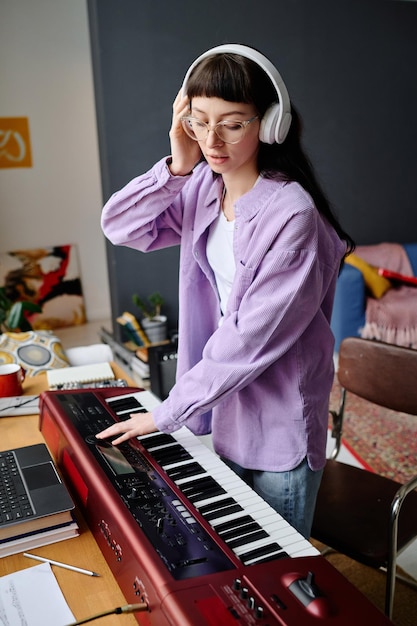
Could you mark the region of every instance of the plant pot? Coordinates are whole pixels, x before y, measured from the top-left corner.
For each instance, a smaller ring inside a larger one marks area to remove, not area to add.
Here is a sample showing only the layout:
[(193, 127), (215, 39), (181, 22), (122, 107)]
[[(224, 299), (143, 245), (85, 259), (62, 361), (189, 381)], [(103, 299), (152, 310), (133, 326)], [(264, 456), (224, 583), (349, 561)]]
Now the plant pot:
[(152, 318), (146, 318), (142, 319), (141, 323), (142, 327), (148, 338), (151, 343), (158, 343), (167, 340), (167, 316), (160, 316), (156, 316)]

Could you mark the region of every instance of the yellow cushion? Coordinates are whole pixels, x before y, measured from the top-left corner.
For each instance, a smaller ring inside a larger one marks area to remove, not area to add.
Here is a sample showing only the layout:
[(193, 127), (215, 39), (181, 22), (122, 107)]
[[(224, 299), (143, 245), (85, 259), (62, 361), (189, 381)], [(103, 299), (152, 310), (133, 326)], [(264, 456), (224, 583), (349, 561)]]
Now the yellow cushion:
[(346, 257), (345, 262), (355, 267), (362, 273), (365, 284), (372, 296), (378, 299), (382, 297), (392, 286), (390, 281), (384, 277), (378, 274), (378, 268), (371, 265), (353, 253)]

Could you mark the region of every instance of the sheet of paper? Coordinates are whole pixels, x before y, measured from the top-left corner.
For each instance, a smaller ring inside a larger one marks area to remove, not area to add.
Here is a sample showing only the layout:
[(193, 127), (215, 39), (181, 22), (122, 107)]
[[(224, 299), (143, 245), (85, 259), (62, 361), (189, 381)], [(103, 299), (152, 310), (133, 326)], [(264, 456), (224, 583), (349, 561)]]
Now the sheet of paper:
[(0, 578), (0, 626), (65, 626), (76, 621), (66, 602), (49, 563), (43, 564), (25, 569)]
[(31, 395), (24, 395), (20, 396), (16, 396), (0, 398), (0, 417), (6, 416), (23, 415), (30, 415), (39, 413), (39, 396)]

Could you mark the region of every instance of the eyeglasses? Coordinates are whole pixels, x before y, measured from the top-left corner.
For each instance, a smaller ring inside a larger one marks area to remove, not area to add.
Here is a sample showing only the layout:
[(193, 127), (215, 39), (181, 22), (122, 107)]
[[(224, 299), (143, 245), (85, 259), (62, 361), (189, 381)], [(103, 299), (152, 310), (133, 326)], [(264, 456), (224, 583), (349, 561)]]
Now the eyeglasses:
[(222, 142), (230, 144), (236, 144), (242, 140), (246, 131), (247, 126), (259, 117), (255, 116), (246, 121), (234, 121), (224, 120), (212, 126), (205, 122), (191, 116), (186, 116), (181, 118), (181, 122), (184, 130), (191, 139), (198, 141), (202, 141), (206, 140), (210, 131), (213, 130)]

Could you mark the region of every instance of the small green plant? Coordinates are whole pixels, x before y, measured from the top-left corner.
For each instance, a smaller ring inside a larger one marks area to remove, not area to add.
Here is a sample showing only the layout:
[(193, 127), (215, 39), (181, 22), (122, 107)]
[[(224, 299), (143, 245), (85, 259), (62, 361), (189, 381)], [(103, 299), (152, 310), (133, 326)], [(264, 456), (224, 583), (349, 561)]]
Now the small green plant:
[(0, 287), (0, 333), (10, 331), (15, 331), (15, 332), (32, 330), (32, 326), (25, 316), (25, 312), (41, 312), (42, 310), (40, 305), (27, 301), (22, 301), (12, 302), (6, 295), (4, 287)]
[(148, 296), (147, 301), (145, 301), (136, 294), (133, 295), (132, 298), (133, 303), (141, 310), (142, 314), (145, 318), (152, 319), (161, 315), (161, 308), (164, 303), (162, 296), (157, 292), (156, 292)]

